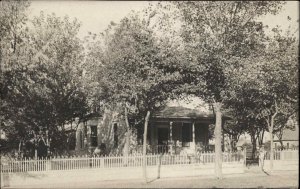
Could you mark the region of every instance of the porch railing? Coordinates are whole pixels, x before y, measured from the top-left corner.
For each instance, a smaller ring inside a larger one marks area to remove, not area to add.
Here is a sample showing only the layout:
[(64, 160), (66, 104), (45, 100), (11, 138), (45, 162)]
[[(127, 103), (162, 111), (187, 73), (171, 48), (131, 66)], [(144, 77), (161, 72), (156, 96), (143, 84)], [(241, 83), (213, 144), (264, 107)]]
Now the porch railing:
[[(170, 146), (168, 145), (147, 145), (147, 153), (152, 154), (165, 154), (169, 153)], [(140, 154), (142, 154), (143, 150), (143, 146), (141, 145), (139, 145), (135, 152), (135, 153)]]
[[(171, 146), (172, 146), (172, 152), (176, 154), (180, 154), (180, 153), (184, 147), (181, 146), (171, 145), (147, 145), (147, 153), (156, 154), (167, 154), (171, 152)], [(136, 153), (142, 153), (143, 146), (141, 145), (139, 145), (136, 151)]]
[[(131, 155), (129, 156), (120, 156), (98, 157), (69, 157), (49, 158), (51, 159), (44, 158), (36, 160), (31, 159), (13, 160), (1, 160), (1, 172), (19, 172), (42, 171), (49, 171), (72, 170), (84, 169), (97, 168), (110, 168), (133, 167), (141, 167), (143, 164), (143, 155)], [(184, 155), (147, 155), (146, 160), (147, 166), (166, 165), (172, 165), (201, 164), (207, 164), (214, 163), (215, 155), (216, 154), (208, 152), (192, 156)], [(239, 163), (244, 161), (244, 153), (223, 153), (223, 162), (233, 162)]]

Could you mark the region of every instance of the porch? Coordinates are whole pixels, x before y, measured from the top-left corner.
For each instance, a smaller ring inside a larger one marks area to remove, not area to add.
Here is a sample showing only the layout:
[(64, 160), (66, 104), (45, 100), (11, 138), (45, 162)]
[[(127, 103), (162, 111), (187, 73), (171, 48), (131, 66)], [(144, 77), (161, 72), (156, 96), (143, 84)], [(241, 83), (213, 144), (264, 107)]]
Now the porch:
[[(211, 129), (209, 129), (210, 125), (214, 125), (215, 121), (215, 117), (213, 112), (211, 108), (208, 104), (202, 104), (202, 106), (198, 108), (190, 108), (179, 106), (168, 106), (154, 113), (150, 120), (148, 128), (147, 143), (147, 152), (155, 154), (169, 154), (173, 155), (182, 154), (192, 155), (201, 152), (214, 151), (214, 144), (210, 144), (209, 142), (212, 137)], [(222, 120), (222, 125), (230, 118), (223, 115)], [(142, 136), (143, 130), (142, 132), (140, 136)]]
[[(147, 153), (158, 154), (162, 154), (181, 155), (185, 154), (190, 155), (195, 154), (201, 152), (205, 152), (214, 150), (212, 145), (209, 144), (209, 127), (210, 121), (206, 121), (180, 120), (164, 121), (152, 120), (153, 121), (149, 124), (147, 140)], [(138, 151), (142, 151), (142, 145), (141, 145)]]

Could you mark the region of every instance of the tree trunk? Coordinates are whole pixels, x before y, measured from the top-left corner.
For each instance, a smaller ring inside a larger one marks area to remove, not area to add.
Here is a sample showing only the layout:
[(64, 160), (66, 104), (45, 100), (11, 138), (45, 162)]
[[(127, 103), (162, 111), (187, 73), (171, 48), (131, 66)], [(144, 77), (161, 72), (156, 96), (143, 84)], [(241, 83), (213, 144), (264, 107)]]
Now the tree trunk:
[(237, 151), (236, 145), (239, 139), (239, 134), (229, 134), (230, 144), (230, 152), (233, 152)]
[(143, 176), (145, 180), (145, 182), (147, 182), (147, 178), (146, 165), (147, 164), (146, 157), (146, 153), (147, 147), (146, 149), (147, 145), (146, 147), (147, 143), (147, 134), (148, 126), (150, 115), (150, 111), (147, 111), (147, 113), (145, 119), (144, 127), (143, 146)]
[(283, 141), (281, 140), (279, 140), (281, 146), (280, 147), (281, 151), (282, 150), (284, 149), (283, 145)]
[(252, 155), (251, 156), (253, 160), (255, 158), (256, 148), (256, 141), (255, 134), (251, 134), (251, 138), (252, 148)]
[(269, 121), (268, 121), (270, 136), (270, 169), (272, 172), (273, 168), (274, 155), (273, 142), (273, 134), (274, 124), (274, 120), (278, 112), (277, 108), (277, 104), (275, 100), (275, 110), (276, 110), (274, 114), (271, 117), (270, 123)]
[(229, 135), (229, 138), (230, 142), (229, 140), (230, 147), (229, 153), (230, 151), (230, 153), (234, 151), (234, 136), (233, 135)]
[(130, 140), (130, 136), (131, 132), (128, 120), (128, 111), (126, 106), (125, 109), (125, 117), (126, 131), (127, 129), (125, 141), (124, 151), (124, 155), (127, 157), (129, 154)]
[(240, 136), (238, 133), (237, 135), (233, 135), (232, 141), (233, 139), (231, 146), (232, 144), (232, 148), (233, 152), (237, 151), (237, 149), (236, 144), (237, 144), (239, 140), (239, 136)]
[[(65, 148), (68, 155), (70, 155), (70, 150), (69, 146), (70, 142), (70, 135), (69, 134), (65, 137), (67, 137), (66, 140), (65, 144), (66, 144)], [(65, 135), (64, 134), (64, 136), (65, 136)]]
[(18, 154), (21, 154), (21, 152), (22, 140), (20, 140), (18, 148)]
[(273, 151), (273, 131), (272, 124), (271, 124), (269, 129), (270, 139), (270, 170), (274, 169), (273, 168), (273, 162), (274, 158)]
[(273, 170), (274, 152), (273, 147), (273, 132), (274, 124), (274, 120), (273, 116), (271, 117), (270, 130), (269, 128), (270, 134), (270, 170)]
[(282, 151), (283, 147), (283, 143), (282, 138), (283, 132), (283, 128), (279, 130), (276, 134), (277, 137), (280, 144), (280, 148)]
[(274, 120), (277, 114), (278, 114), (278, 108), (276, 99), (274, 103), (275, 105), (275, 112), (271, 117), (269, 130), (270, 134), (270, 146), (271, 144), (270, 153), (270, 169), (272, 172), (273, 168), (274, 155), (273, 142), (273, 136), (274, 124)]
[(269, 122), (269, 119), (267, 119), (268, 127), (269, 127), (270, 141), (270, 169), (272, 172), (273, 168), (274, 156), (273, 141), (273, 135), (274, 123), (274, 119), (277, 113), (278, 112), (274, 112), (276, 113), (271, 116), (271, 120)]
[(214, 132), (215, 138), (215, 176), (219, 179), (223, 178), (222, 177), (222, 118), (221, 107), (221, 103), (216, 102), (213, 105), (216, 117), (215, 128)]
[(263, 144), (263, 142), (265, 130), (263, 129), (261, 132), (261, 134), (258, 133), (258, 140), (259, 146), (262, 146)]

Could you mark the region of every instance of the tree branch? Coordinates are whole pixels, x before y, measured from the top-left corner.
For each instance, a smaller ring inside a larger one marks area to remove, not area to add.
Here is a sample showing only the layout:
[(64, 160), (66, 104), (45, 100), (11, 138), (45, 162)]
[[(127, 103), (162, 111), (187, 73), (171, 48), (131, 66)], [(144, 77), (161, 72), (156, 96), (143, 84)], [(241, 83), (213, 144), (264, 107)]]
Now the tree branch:
[(222, 128), (227, 134), (234, 135), (234, 133), (229, 131), (230, 130), (225, 129), (225, 128), (222, 123)]

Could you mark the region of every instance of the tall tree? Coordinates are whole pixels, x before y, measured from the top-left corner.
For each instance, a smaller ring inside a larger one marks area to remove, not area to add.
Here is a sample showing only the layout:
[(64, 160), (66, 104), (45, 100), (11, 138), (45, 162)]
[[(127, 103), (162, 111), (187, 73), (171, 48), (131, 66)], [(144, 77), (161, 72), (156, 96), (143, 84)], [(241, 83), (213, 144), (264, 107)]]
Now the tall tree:
[[(25, 44), (18, 49), (26, 55), (23, 59), (18, 58), (22, 63), (17, 73), (11, 76), (14, 82), (7, 92), (8, 94), (5, 101), (11, 105), (6, 113), (13, 124), (5, 128), (10, 131), (16, 130), (21, 139), (29, 141), (32, 131), (37, 135), (40, 131), (49, 130), (49, 138), (52, 144), (50, 149), (64, 150), (67, 145), (67, 141), (64, 125), (69, 122), (73, 121), (75, 117), (83, 117), (87, 110), (85, 97), (81, 83), (82, 70), (81, 65), (83, 61), (83, 48), (81, 42), (76, 36), (78, 32), (80, 25), (76, 20), (70, 21), (68, 17), (62, 19), (53, 15), (45, 16), (42, 12), (39, 17), (34, 18), (31, 23), (33, 27), (27, 29), (24, 36), (21, 39)], [(60, 144), (66, 144), (65, 146)]]
[(275, 43), (271, 43), (265, 56), (266, 60), (261, 67), (260, 72), (260, 76), (259, 78), (262, 82), (261, 87), (259, 91), (260, 96), (255, 100), (259, 100), (258, 105), (259, 111), (260, 109), (258, 116), (266, 120), (268, 130), (270, 134), (271, 146), (271, 152), (270, 150), (271, 160), (270, 167), (272, 171), (273, 165), (273, 135), (276, 130), (276, 122), (280, 122), (280, 117), (287, 116), (288, 117), (292, 115), (299, 110), (294, 105), (296, 104), (298, 97), (298, 76), (297, 54), (299, 49), (298, 45), (298, 41), (294, 38), (280, 36), (279, 38), (275, 36)]
[[(256, 104), (255, 99), (257, 96), (257, 92), (250, 87), (257, 85), (250, 80), (246, 79), (241, 82), (242, 78), (238, 72), (232, 73), (232, 78), (231, 84), (235, 86), (233, 91), (230, 97), (224, 101), (224, 106), (230, 109), (233, 115), (232, 116), (236, 122), (236, 126), (240, 127), (240, 130), (249, 134), (251, 138), (252, 148), (252, 158), (256, 157), (255, 156), (256, 150), (256, 144), (259, 137), (260, 141), (263, 137), (266, 127), (266, 126), (261, 118), (257, 118), (253, 115), (257, 115), (257, 112), (255, 112)], [(250, 70), (246, 70), (249, 72)]]
[[(272, 30), (276, 34), (272, 37), (269, 37), (266, 42), (266, 48), (261, 50), (260, 56), (252, 56), (243, 60), (243, 63), (238, 62), (244, 66), (238, 65), (240, 73), (230, 71), (231, 79), (232, 79), (231, 84), (235, 83), (235, 101), (243, 101), (248, 98), (250, 103), (245, 104), (249, 109), (247, 117), (257, 120), (260, 120), (260, 128), (265, 128), (270, 133), (271, 147), (271, 168), (272, 170), (273, 158), (273, 134), (285, 126), (285, 123), (289, 117), (299, 110), (295, 105), (298, 98), (298, 71), (297, 67), (298, 41), (295, 37), (281, 34), (277, 27)], [(243, 90), (244, 95), (240, 95)]]
[(165, 101), (171, 96), (172, 82), (176, 80), (180, 75), (164, 68), (171, 64), (173, 60), (169, 58), (170, 56), (167, 51), (161, 49), (162, 47), (149, 28), (147, 22), (141, 19), (136, 15), (131, 15), (121, 20), (120, 24), (111, 24), (109, 29), (105, 35), (104, 47), (102, 49), (101, 61), (98, 66), (102, 68), (103, 79), (106, 83), (107, 92), (110, 94), (108, 100), (124, 105), (123, 106), (128, 129), (126, 134), (130, 134), (130, 130), (128, 124), (128, 117), (129, 113), (134, 116), (139, 117), (141, 116), (144, 124), (144, 133), (143, 148), (144, 162), (143, 171), (145, 179), (147, 179), (146, 172), (146, 158), (145, 160), (146, 151), (148, 123), (152, 112), (158, 108), (164, 105)]
[[(13, 111), (14, 104), (9, 102), (8, 98), (14, 97), (10, 92), (14, 87), (17, 83), (14, 77), (24, 74), (24, 68), (28, 59), (27, 55), (25, 50), (27, 45), (25, 40), (22, 39), (27, 36), (26, 35), (27, 26), (26, 26), (28, 10), (30, 3), (26, 1), (1, 1), (0, 4), (0, 72), (0, 101), (1, 99), (0, 107), (0, 122), (1, 130), (3, 129), (7, 135), (11, 132), (7, 132), (7, 128), (12, 127), (16, 123), (14, 118), (18, 117), (18, 111)], [(10, 146), (18, 147), (21, 137), (15, 133), (17, 132), (12, 132), (13, 137), (13, 141), (11, 137), (8, 138)], [(22, 130), (23, 133), (26, 130)]]
[(264, 45), (262, 41), (264, 36), (262, 24), (254, 20), (260, 16), (270, 13), (275, 14), (279, 11), (282, 4), (281, 2), (266, 2), (262, 1), (250, 2), (242, 2), (238, 1), (224, 2), (200, 1), (202, 2), (172, 2), (180, 12), (179, 18), (182, 24), (181, 31), (187, 53), (186, 64), (184, 68), (184, 73), (186, 77), (186, 86), (185, 90), (198, 96), (203, 98), (208, 102), (212, 103), (216, 117), (215, 138), (215, 152), (216, 156), (215, 167), (216, 178), (222, 178), (222, 160), (221, 137), (222, 108), (223, 100), (230, 92), (227, 87), (228, 85), (227, 81), (229, 76), (223, 71), (231, 64), (234, 58), (240, 58), (247, 57), (256, 53)]
[(31, 32), (32, 53), (35, 54), (32, 65), (37, 73), (36, 75), (31, 76), (31, 79), (37, 82), (31, 88), (40, 97), (42, 97), (48, 109), (44, 113), (39, 119), (40, 120), (44, 117), (44, 122), (39, 125), (49, 128), (50, 137), (55, 148), (60, 148), (60, 141), (56, 140), (58, 134), (62, 134), (62, 139), (65, 140), (64, 128), (65, 124), (73, 121), (77, 117), (83, 118), (87, 112), (86, 96), (83, 90), (83, 86), (81, 82), (83, 69), (82, 68), (82, 63), (84, 59), (84, 49), (82, 44), (77, 35), (81, 24), (76, 19), (70, 20), (66, 15), (63, 19), (55, 16), (55, 14), (45, 16), (42, 12), (39, 17), (36, 17), (33, 21), (34, 28)]

